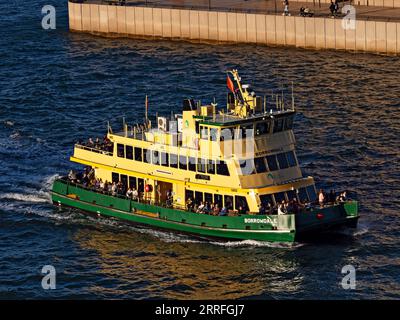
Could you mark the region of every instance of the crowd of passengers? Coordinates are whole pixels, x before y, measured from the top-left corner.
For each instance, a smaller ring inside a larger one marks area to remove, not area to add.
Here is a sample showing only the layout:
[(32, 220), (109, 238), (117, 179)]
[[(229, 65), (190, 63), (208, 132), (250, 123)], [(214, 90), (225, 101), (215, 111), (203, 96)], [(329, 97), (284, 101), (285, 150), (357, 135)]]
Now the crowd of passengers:
[(262, 215), (266, 214), (268, 215), (279, 214), (277, 215), (292, 214), (297, 214), (303, 211), (306, 211), (310, 209), (315, 205), (319, 205), (322, 209), (325, 206), (332, 205), (343, 202), (347, 201), (347, 192), (345, 191), (338, 194), (332, 189), (328, 194), (321, 188), (318, 194), (318, 202), (312, 202), (305, 200), (301, 202), (294, 198), (290, 201), (281, 200), (283, 201), (273, 206), (269, 201), (265, 204), (260, 204), (259, 209), (259, 214)]
[(96, 178), (93, 168), (86, 167), (83, 172), (76, 172), (73, 170), (70, 171), (68, 175), (68, 180), (74, 183), (79, 184), (87, 188), (89, 188), (95, 191), (114, 196), (125, 196), (133, 200), (139, 200), (139, 193), (137, 189), (133, 188), (127, 188), (121, 181), (115, 182), (104, 181), (100, 178)]
[(87, 147), (104, 151), (109, 152), (113, 152), (113, 144), (111, 140), (109, 140), (106, 134), (102, 139), (98, 138), (98, 137), (95, 139), (89, 138), (86, 142), (84, 141), (78, 141), (77, 144)]
[[(318, 201), (313, 203), (306, 200), (301, 202), (294, 198), (290, 201), (281, 200), (283, 202), (273, 205), (269, 202), (260, 204), (258, 209), (258, 215), (275, 215), (296, 214), (310, 209), (315, 205), (322, 207), (347, 201), (347, 195), (346, 191), (337, 194), (333, 189), (327, 194), (322, 188), (318, 193)], [(136, 188), (127, 187), (121, 181), (117, 182), (109, 182), (95, 177), (94, 169), (87, 167), (81, 172), (76, 172), (72, 169), (68, 175), (68, 180), (74, 183), (80, 184), (95, 191), (114, 196), (125, 196), (130, 199), (137, 201), (141, 200), (141, 195)], [(229, 209), (233, 207), (232, 203), (226, 203), (224, 207), (216, 203), (211, 203), (207, 201), (202, 201), (198, 203), (194, 201), (189, 197), (186, 202), (186, 210), (201, 214), (207, 214), (217, 216), (226, 216), (234, 211)], [(165, 206), (172, 206), (173, 200), (173, 195), (172, 190), (167, 190), (165, 197), (166, 201)], [(248, 210), (245, 206), (241, 205), (236, 212), (240, 215), (248, 214)]]

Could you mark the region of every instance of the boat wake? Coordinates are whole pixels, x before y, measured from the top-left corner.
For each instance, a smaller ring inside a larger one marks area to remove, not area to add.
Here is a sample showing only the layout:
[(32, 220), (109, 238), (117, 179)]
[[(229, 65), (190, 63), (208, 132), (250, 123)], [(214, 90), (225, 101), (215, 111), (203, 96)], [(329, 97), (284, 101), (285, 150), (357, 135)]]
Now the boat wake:
[(36, 193), (27, 194), (29, 193), (8, 193), (0, 194), (0, 199), (5, 200), (13, 200), (30, 203), (48, 203), (50, 199), (48, 198), (46, 193), (40, 191)]

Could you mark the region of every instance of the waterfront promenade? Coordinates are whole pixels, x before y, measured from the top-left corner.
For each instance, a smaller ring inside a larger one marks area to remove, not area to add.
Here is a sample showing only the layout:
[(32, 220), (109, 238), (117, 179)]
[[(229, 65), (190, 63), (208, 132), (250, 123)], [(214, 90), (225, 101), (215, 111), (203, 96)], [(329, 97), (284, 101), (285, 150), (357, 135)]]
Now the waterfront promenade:
[[(290, 46), (319, 49), (329, 49), (394, 54), (400, 54), (400, 8), (379, 6), (355, 6), (356, 10), (355, 20), (352, 28), (347, 28), (344, 24), (341, 8), (351, 2), (340, 2), (339, 16), (332, 18), (329, 9), (329, 3), (309, 2), (298, 2), (291, 0), (289, 6), (290, 16), (282, 16), (283, 6), (282, 1), (262, 0), (224, 0), (216, 1), (200, 0), (128, 1), (124, 4), (114, 0), (93, 0), (85, 1), (79, 0), (79, 3), (69, 1), (69, 21), (71, 30), (113, 36), (144, 37), (182, 39), (194, 41), (249, 43)], [(301, 6), (309, 8), (316, 14), (312, 17), (300, 17), (299, 12)], [(396, 0), (391, 0), (394, 6)]]
[[(80, 0), (85, 3), (107, 4), (118, 5), (123, 4), (127, 6), (143, 6), (159, 8), (191, 9), (202, 10), (224, 11), (269, 14), (276, 14), (281, 15), (284, 9), (283, 0), (146, 0), (128, 0), (124, 1), (118, 0)], [(365, 20), (386, 21), (400, 21), (400, 0), (381, 0), (378, 5), (374, 5), (374, 0), (369, 0), (368, 1), (369, 5), (358, 5), (358, 3), (365, 3), (367, 0), (356, 0), (354, 1), (343, 1), (339, 2), (340, 9), (345, 5), (353, 5), (356, 9), (356, 18)], [(291, 15), (299, 15), (300, 7), (307, 7), (313, 12), (316, 17), (330, 17), (329, 5), (331, 0), (304, 0), (300, 1), (294, 0), (289, 0), (289, 11)]]

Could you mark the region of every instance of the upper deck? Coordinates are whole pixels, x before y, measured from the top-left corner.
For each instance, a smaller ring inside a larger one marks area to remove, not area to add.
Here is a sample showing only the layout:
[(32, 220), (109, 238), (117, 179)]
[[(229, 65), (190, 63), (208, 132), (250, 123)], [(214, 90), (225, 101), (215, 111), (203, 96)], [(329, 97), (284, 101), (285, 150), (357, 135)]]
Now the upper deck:
[(109, 127), (107, 137), (112, 146), (86, 146), (79, 144), (75, 146), (73, 161), (87, 164), (110, 171), (118, 169), (127, 172), (134, 172), (136, 176), (170, 180), (178, 183), (182, 181), (207, 188), (225, 188), (229, 190), (256, 190), (266, 193), (268, 188), (289, 189), (294, 186), (314, 184), (312, 178), (303, 178), (295, 152), (295, 140), (292, 128), (295, 113), (293, 99), (290, 107), (286, 108), (282, 97), (275, 96), (276, 104), (267, 103), (266, 98), (257, 97), (248, 85), (241, 85), (238, 73), (233, 72), (238, 88), (229, 92), (226, 109), (217, 110), (215, 102), (205, 106), (191, 99), (183, 100), (183, 113), (166, 117), (157, 117), (151, 121), (148, 117), (143, 124), (131, 125), (124, 120), (122, 129), (115, 132)]

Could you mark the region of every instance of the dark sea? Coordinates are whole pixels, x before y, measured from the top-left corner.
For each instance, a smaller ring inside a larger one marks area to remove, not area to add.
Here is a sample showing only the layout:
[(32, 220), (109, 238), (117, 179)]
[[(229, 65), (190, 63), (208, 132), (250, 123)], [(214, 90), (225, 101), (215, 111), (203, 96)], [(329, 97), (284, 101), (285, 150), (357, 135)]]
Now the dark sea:
[[(103, 38), (68, 32), (66, 0), (31, 0), (28, 5), (22, 0), (0, 2), (0, 153), (0, 299), (66, 298), (89, 299), (151, 299), (158, 298), (181, 299), (379, 299), (400, 299), (400, 82), (399, 78), (400, 62), (399, 57), (246, 45), (214, 45), (172, 41)], [(214, 98), (223, 108), (226, 95), (226, 69), (238, 67), (244, 81), (252, 84), (259, 95), (283, 90), (288, 95), (293, 80), (297, 112), (294, 129), (297, 141), (297, 152), (304, 175), (314, 175), (318, 186), (326, 189), (349, 190), (352, 197), (359, 200), (361, 216), (357, 230), (338, 232), (306, 243), (272, 244), (253, 241), (208, 242), (176, 234), (132, 227), (116, 221), (89, 219), (76, 210), (55, 208), (50, 201), (49, 191), (55, 178), (77, 166), (69, 162), (75, 140), (105, 135), (107, 120), (115, 127), (121, 126), (123, 116), (130, 123), (143, 120), (145, 95), (149, 94), (149, 107), (151, 115), (181, 111), (181, 99), (192, 97), (210, 103)], [(41, 29), (41, 7), (46, 4), (54, 5), (57, 11), (57, 30)], [(42, 290), (42, 268), (51, 264), (56, 270), (56, 290)], [(352, 264), (356, 271), (356, 288), (347, 290), (342, 287), (342, 267)]]

